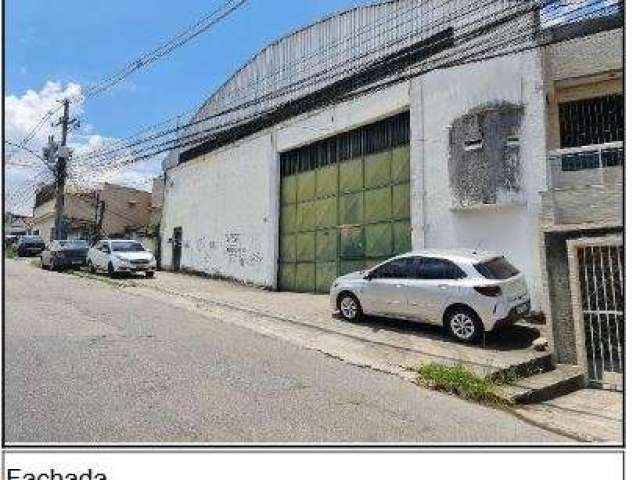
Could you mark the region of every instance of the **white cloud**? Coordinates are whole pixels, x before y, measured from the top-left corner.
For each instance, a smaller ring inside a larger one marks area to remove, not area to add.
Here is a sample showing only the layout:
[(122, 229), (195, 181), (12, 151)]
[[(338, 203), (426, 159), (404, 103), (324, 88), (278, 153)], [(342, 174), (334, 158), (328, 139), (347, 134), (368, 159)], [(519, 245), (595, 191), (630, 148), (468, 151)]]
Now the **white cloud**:
[[(4, 139), (18, 144), (48, 112), (59, 106), (59, 99), (72, 97), (76, 99), (71, 105), (71, 116), (80, 118), (84, 113), (84, 102), (81, 85), (71, 82), (65, 85), (59, 82), (48, 81), (40, 90), (29, 90), (21, 95), (5, 95), (5, 122)], [(33, 194), (37, 181), (51, 179), (43, 163), (30, 154), (6, 145), (5, 154), (5, 163), (19, 163), (19, 166), (6, 165), (4, 175), (7, 209), (26, 214), (30, 214), (33, 204)], [(108, 170), (94, 162), (85, 160), (76, 165), (72, 159), (69, 168), (75, 179), (83, 188), (94, 188), (98, 184), (105, 181), (127, 185), (138, 188), (150, 188), (151, 178), (161, 173), (159, 161), (155, 159), (130, 166)], [(81, 128), (71, 133), (69, 137), (69, 145), (73, 150), (74, 157), (80, 157), (117, 141), (117, 139), (101, 135), (95, 132), (92, 125), (82, 122)], [(50, 126), (60, 116), (61, 111), (52, 116), (29, 143), (28, 147), (40, 155), (50, 133), (59, 137), (59, 128)], [(123, 151), (118, 154), (118, 163), (127, 156), (128, 152)]]
[[(81, 86), (74, 83), (69, 83), (65, 86), (58, 82), (48, 81), (39, 91), (29, 90), (21, 96), (11, 95), (5, 95), (5, 110), (6, 116), (5, 135), (8, 140), (18, 141), (22, 138), (51, 110), (59, 106), (58, 101), (63, 98), (81, 96)], [(45, 142), (47, 137), (53, 131), (49, 121), (46, 126), (34, 138), (33, 144)], [(82, 102), (75, 102), (72, 108), (72, 113), (76, 115), (83, 113)]]

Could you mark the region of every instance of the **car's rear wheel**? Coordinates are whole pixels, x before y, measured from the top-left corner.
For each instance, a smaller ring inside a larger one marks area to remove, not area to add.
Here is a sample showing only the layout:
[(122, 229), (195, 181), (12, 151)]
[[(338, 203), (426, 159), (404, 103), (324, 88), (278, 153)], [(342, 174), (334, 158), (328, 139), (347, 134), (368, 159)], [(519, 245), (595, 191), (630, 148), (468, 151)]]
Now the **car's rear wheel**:
[(115, 271), (112, 263), (110, 262), (108, 265), (108, 275), (111, 279), (112, 278), (115, 276)]
[(154, 272), (152, 271), (147, 271), (149, 272), (145, 272), (145, 277), (148, 278), (153, 278), (154, 276)]
[(484, 332), (484, 327), (477, 314), (469, 308), (461, 307), (452, 309), (448, 312), (445, 319), (445, 324), (450, 335), (461, 342), (468, 343), (473, 343), (478, 341), (482, 336)]
[(345, 319), (349, 321), (358, 321), (362, 318), (363, 314), (361, 306), (357, 298), (353, 294), (349, 293), (344, 293), (339, 296), (338, 302), (338, 306), (341, 316)]

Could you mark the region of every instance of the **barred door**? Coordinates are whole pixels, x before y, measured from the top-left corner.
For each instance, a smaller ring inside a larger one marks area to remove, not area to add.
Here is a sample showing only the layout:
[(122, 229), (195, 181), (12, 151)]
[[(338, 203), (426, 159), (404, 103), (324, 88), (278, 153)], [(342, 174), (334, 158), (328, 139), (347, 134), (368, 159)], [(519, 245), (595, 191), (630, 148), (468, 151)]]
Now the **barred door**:
[(621, 389), (624, 359), (624, 297), (623, 278), (624, 250), (621, 241), (612, 242), (602, 239), (593, 242), (575, 245), (572, 277), (577, 280), (575, 287), (579, 286), (579, 298), (574, 300), (574, 313), (580, 315), (576, 326), (581, 330), (577, 336), (578, 340), (582, 337), (582, 345), (578, 344), (579, 359), (587, 371), (589, 383)]

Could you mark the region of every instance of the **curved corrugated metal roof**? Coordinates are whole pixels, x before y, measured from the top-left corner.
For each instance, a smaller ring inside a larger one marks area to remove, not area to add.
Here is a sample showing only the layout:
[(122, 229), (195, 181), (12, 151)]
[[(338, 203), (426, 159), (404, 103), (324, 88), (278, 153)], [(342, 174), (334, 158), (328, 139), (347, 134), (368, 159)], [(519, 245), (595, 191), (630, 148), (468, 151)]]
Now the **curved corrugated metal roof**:
[[(496, 13), (506, 5), (513, 4), (513, 0), (490, 0), (491, 8), (485, 8), (480, 12), (474, 12), (467, 0), (388, 0), (366, 5), (358, 6), (332, 14), (292, 32), (267, 45), (240, 68), (201, 106), (191, 121), (194, 125), (185, 130), (183, 137), (192, 139), (203, 132), (223, 130), (230, 125), (261, 114), (293, 100), (307, 96), (342, 79), (349, 77), (363, 67), (428, 38), (454, 25), (462, 15), (484, 17), (494, 8)], [(176, 165), (178, 154), (173, 154), (165, 166)]]

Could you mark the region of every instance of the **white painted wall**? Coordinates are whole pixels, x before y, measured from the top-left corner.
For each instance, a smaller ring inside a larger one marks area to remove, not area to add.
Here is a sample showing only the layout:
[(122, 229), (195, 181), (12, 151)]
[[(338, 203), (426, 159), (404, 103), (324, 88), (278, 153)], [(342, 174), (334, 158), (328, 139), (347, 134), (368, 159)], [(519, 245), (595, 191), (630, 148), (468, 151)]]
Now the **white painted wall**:
[(277, 217), (270, 203), (272, 178), (279, 174), (274, 168), (277, 164), (270, 132), (266, 132), (174, 168), (168, 171), (162, 227), (163, 231), (162, 260), (164, 268), (170, 267), (172, 259), (172, 245), (167, 242), (173, 235), (174, 227), (183, 227), (182, 267), (213, 275), (231, 277), (240, 281), (267, 286), (272, 285), (274, 241), (277, 229)]
[[(409, 104), (409, 91), (407, 83), (317, 112), (306, 114), (207, 155), (168, 170), (162, 226), (162, 263), (164, 268), (171, 268), (172, 246), (168, 241), (173, 235), (173, 228), (182, 226), (183, 232), (181, 267), (216, 276), (228, 277), (251, 284), (275, 288), (277, 284), (279, 228), (279, 153), (367, 124), (407, 109)], [(229, 252), (229, 235), (237, 235), (243, 252), (240, 256)]]
[(621, 28), (569, 40), (547, 47), (547, 58), (549, 71), (553, 80), (560, 80), (585, 76), (603, 72), (622, 69), (624, 63), (623, 52), (624, 36), (623, 29)]
[[(414, 248), (427, 247), (478, 247), (504, 254), (526, 274), (532, 295), (533, 308), (541, 308), (541, 274), (538, 229), (540, 206), (539, 191), (546, 189), (544, 101), (539, 53), (532, 51), (450, 69), (434, 71), (414, 81), (412, 87), (411, 105), (412, 113), (412, 215)], [(524, 105), (525, 109), (521, 132), (521, 157), (524, 205), (487, 206), (472, 210), (453, 210), (449, 182), (448, 168), (449, 148), (449, 127), (455, 119), (472, 109), (490, 103), (504, 101)]]
[[(268, 287), (277, 286), (279, 191), (279, 153), (373, 122), (411, 107), (412, 137), (412, 219), (414, 248), (431, 247), (480, 247), (507, 255), (527, 275), (536, 309), (540, 303), (541, 278), (538, 239), (539, 192), (546, 186), (544, 106), (541, 71), (538, 53), (530, 52), (480, 63), (429, 73), (415, 80), (317, 112), (298, 117), (198, 159), (168, 170), (162, 226), (162, 259), (164, 267), (170, 267), (172, 254), (169, 242), (174, 227), (183, 226), (182, 267)], [(483, 103), (505, 101), (525, 105), (521, 142), (525, 204), (489, 207), (471, 211), (453, 211), (449, 186), (448, 165), (449, 126), (454, 119)], [(229, 253), (229, 235), (237, 234), (242, 255)]]

